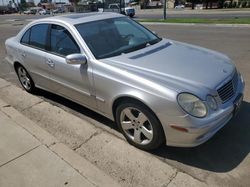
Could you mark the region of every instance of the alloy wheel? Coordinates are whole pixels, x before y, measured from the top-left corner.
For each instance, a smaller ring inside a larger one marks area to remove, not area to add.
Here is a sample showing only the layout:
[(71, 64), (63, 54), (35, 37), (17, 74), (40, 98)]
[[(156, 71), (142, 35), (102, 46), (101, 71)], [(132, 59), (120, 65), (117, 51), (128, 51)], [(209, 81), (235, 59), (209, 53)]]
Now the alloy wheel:
[(26, 70), (22, 67), (20, 66), (18, 69), (18, 76), (23, 87), (27, 90), (31, 90), (32, 84), (31, 86), (31, 81)]
[(141, 145), (145, 145), (150, 143), (152, 141), (153, 137), (153, 128), (151, 123), (147, 116), (144, 113), (137, 109), (132, 107), (127, 107), (121, 111), (120, 118), (120, 123), (122, 128), (125, 133), (131, 140), (137, 144)]

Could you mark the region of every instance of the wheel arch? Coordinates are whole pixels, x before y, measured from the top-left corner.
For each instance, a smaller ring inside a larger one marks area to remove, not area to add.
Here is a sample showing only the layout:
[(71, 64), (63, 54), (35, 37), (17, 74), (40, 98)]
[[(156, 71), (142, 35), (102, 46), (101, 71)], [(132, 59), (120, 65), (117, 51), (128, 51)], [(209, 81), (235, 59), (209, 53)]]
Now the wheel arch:
[(18, 68), (20, 66), (22, 66), (28, 73), (31, 78), (34, 85), (35, 86), (36, 86), (35, 82), (31, 74), (23, 64), (18, 61), (14, 61), (13, 64), (14, 69), (18, 77), (17, 67)]
[(34, 80), (31, 74), (25, 66), (25, 65), (21, 63), (18, 61), (14, 61), (13, 66), (16, 73), (17, 73), (17, 67), (20, 66), (24, 67), (27, 72), (28, 72), (30, 77), (31, 77), (34, 83)]
[(132, 102), (143, 106), (147, 109), (148, 109), (151, 114), (153, 115), (160, 125), (161, 130), (163, 134), (163, 142), (167, 143), (166, 142), (167, 138), (166, 136), (165, 129), (164, 129), (162, 124), (158, 117), (152, 109), (140, 99), (136, 98), (132, 96), (121, 96), (117, 98), (116, 98), (113, 103), (112, 108), (113, 115), (114, 117), (115, 122), (116, 120), (116, 110), (118, 106), (122, 103), (127, 102)]
[(18, 66), (22, 66), (26, 69), (23, 65), (24, 64), (19, 63), (21, 62), (16, 61), (13, 63), (14, 69), (16, 72), (17, 74), (17, 68)]
[(116, 98), (113, 103), (112, 107), (112, 111), (115, 122), (116, 120), (116, 110), (119, 105), (124, 102), (132, 102), (136, 103), (140, 105), (142, 105), (148, 109), (154, 116), (161, 126), (164, 133), (164, 129), (161, 123), (161, 122), (153, 110), (144, 102), (140, 99), (130, 96), (121, 96), (117, 98)]

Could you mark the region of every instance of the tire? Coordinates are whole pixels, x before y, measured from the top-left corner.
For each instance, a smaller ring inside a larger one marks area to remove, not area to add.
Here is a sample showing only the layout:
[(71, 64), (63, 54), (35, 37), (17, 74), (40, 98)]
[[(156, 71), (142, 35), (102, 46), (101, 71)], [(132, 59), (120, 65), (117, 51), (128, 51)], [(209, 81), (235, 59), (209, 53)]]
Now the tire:
[(22, 86), (26, 91), (30, 93), (34, 93), (36, 90), (35, 85), (27, 70), (21, 65), (18, 65), (16, 68), (16, 72), (21, 85), (22, 85)]
[(159, 121), (150, 109), (143, 105), (138, 102), (133, 102), (129, 102), (123, 103), (118, 106), (116, 110), (116, 121), (118, 125), (120, 130), (130, 144), (140, 149), (147, 150), (151, 150), (156, 149), (162, 145), (165, 139), (164, 133), (161, 125)]

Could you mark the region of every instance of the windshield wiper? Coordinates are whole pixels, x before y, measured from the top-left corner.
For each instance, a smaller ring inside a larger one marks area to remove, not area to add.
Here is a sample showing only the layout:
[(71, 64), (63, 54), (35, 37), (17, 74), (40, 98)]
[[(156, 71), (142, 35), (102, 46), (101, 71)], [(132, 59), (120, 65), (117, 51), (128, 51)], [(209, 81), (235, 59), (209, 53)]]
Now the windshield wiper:
[(153, 45), (159, 42), (160, 40), (161, 42), (161, 38), (157, 38), (149, 41), (147, 41), (141, 44), (134, 46), (131, 47), (126, 49), (119, 49), (110, 53), (99, 56), (99, 59), (106, 58), (107, 58), (120, 55), (124, 53), (126, 53), (124, 54), (128, 53), (142, 49), (151, 45)]
[(154, 39), (148, 42), (151, 46), (152, 45), (157, 43), (162, 40), (160, 39), (162, 38), (157, 38), (155, 39)]
[(156, 39), (154, 39), (150, 41), (147, 41), (141, 44), (134, 46), (123, 51), (122, 53), (127, 53), (142, 49), (151, 45), (153, 45), (157, 43), (162, 39), (158, 38)]

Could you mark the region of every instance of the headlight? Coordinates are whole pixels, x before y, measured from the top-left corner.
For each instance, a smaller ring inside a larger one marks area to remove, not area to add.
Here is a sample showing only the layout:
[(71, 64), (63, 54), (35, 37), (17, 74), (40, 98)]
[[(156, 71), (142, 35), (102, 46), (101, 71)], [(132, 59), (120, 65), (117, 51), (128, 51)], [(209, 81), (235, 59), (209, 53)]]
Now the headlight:
[(215, 99), (213, 99), (215, 98), (209, 95), (207, 97), (207, 103), (209, 107), (213, 110), (216, 110), (217, 108), (217, 103)]
[(207, 109), (204, 103), (197, 97), (191, 94), (187, 93), (183, 93), (179, 94), (177, 99), (179, 104), (182, 108), (185, 111), (189, 114), (193, 116), (201, 118), (206, 116), (207, 112)]

